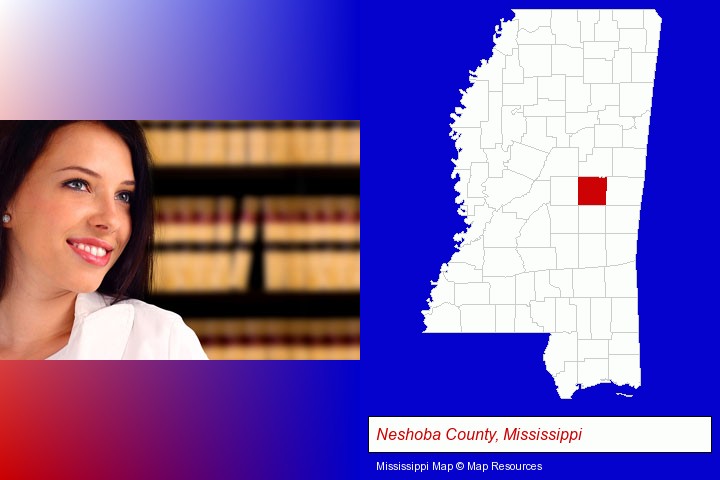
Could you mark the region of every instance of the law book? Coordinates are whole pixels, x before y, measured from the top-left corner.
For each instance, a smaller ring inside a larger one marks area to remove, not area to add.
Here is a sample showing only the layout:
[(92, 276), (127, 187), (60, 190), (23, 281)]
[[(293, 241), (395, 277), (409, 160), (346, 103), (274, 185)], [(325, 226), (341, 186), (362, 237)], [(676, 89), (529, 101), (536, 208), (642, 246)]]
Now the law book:
[(307, 144), (308, 148), (308, 163), (319, 165), (326, 165), (331, 163), (330, 154), (330, 124), (327, 122), (311, 122), (307, 129), (308, 140)]
[(247, 126), (248, 149), (247, 164), (254, 166), (266, 166), (268, 163), (271, 137), (270, 132), (270, 122), (252, 122)]
[(291, 156), (290, 144), (292, 140), (292, 130), (293, 126), (291, 122), (274, 122), (267, 125), (269, 138), (267, 165), (288, 165), (293, 163)]
[(143, 127), (144, 132), (149, 151), (154, 164), (157, 166), (163, 166), (166, 162), (166, 151), (167, 147), (166, 144), (167, 138), (166, 131), (168, 127), (168, 122), (151, 122)]
[(356, 247), (359, 240), (359, 197), (267, 197), (263, 199), (263, 227), (265, 244), (264, 263), (266, 288), (270, 291), (351, 291), (359, 289), (359, 252)]
[(248, 133), (247, 122), (231, 122), (227, 128), (227, 146), (225, 163), (232, 166), (241, 166), (248, 163), (249, 149)]
[(360, 329), (359, 318), (314, 319), (310, 318), (304, 319), (271, 318), (263, 319), (209, 319), (191, 319), (186, 322), (197, 334), (203, 346), (211, 359), (359, 359)]
[(229, 244), (233, 242), (234, 229), (235, 199), (229, 196), (215, 197), (214, 234), (213, 241), (220, 244)]
[(186, 131), (187, 135), (187, 162), (189, 165), (212, 166), (216, 166), (225, 164), (227, 145), (227, 130), (221, 122), (206, 122), (193, 122)]
[(341, 165), (358, 165), (360, 157), (360, 131), (358, 122), (342, 121), (344, 122), (334, 122), (330, 130), (330, 163)]
[(162, 164), (165, 166), (174, 166), (185, 165), (187, 162), (187, 131), (189, 127), (188, 122), (170, 122), (164, 130), (165, 139), (164, 142), (164, 148), (162, 158)]

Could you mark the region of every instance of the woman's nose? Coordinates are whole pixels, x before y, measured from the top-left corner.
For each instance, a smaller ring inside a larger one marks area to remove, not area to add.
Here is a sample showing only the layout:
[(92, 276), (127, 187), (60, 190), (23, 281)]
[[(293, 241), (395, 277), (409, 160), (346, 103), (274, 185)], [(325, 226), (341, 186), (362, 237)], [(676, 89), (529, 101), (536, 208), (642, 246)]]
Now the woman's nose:
[(120, 223), (120, 217), (121, 213), (114, 197), (106, 198), (106, 196), (97, 196), (93, 212), (89, 219), (90, 224), (94, 227), (103, 230), (111, 232), (118, 230)]

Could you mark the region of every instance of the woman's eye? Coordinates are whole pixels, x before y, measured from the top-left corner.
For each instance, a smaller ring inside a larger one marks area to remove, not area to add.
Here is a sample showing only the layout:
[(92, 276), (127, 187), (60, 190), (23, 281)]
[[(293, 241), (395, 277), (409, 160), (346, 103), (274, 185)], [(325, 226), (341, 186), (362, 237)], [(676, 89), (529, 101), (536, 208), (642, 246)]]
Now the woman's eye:
[(65, 186), (74, 190), (83, 191), (87, 191), (89, 190), (87, 182), (84, 181), (79, 179), (74, 179), (64, 183)]
[(125, 203), (130, 204), (132, 200), (132, 193), (130, 192), (119, 192), (116, 198)]

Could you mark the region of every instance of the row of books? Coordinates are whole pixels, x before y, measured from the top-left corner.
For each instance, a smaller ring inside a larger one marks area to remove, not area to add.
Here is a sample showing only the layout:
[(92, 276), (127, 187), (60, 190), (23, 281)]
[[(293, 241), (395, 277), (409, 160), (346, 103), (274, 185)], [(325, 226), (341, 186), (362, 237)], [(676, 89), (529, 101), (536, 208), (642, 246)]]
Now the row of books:
[(356, 196), (251, 197), (245, 197), (240, 200), (231, 197), (157, 197), (156, 202), (156, 244), (185, 242), (198, 243), (227, 243), (232, 242), (253, 243), (258, 233), (258, 228), (262, 228), (262, 238), (267, 242), (360, 242), (360, 199)]
[(155, 165), (160, 166), (198, 165), (207, 166), (329, 165), (360, 165), (360, 138), (359, 121), (252, 121), (154, 122), (142, 122)]
[(359, 318), (318, 319), (308, 319), (294, 318), (292, 319), (188, 319), (187, 323), (196, 333), (210, 359), (312, 359), (316, 360), (325, 359), (341, 360), (346, 359), (360, 359), (360, 331)]
[(244, 247), (240, 247), (226, 251), (203, 251), (189, 245), (186, 249), (156, 250), (153, 286), (154, 293), (200, 293), (245, 291), (249, 288), (253, 255), (261, 255), (263, 289), (268, 292), (339, 292), (360, 291), (360, 250), (336, 250), (319, 248), (302, 250), (275, 250), (269, 247), (258, 253)]
[(249, 284), (253, 259), (262, 269), (262, 288), (269, 292), (283, 292), (359, 291), (360, 282), (360, 239), (359, 198), (354, 196), (253, 197), (157, 197), (156, 202), (156, 219), (154, 292), (158, 293), (247, 291)]

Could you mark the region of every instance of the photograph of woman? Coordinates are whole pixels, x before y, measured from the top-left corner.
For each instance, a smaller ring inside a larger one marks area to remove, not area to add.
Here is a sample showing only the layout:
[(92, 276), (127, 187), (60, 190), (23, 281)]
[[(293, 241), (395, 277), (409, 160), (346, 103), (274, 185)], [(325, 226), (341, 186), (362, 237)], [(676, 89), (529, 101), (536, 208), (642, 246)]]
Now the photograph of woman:
[(1, 121), (0, 127), (0, 359), (207, 359), (196, 335), (178, 315), (143, 302), (148, 293), (152, 267), (153, 207), (148, 150), (141, 126), (133, 121)]

